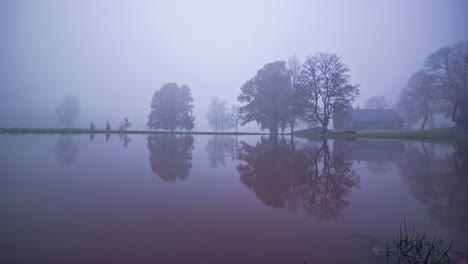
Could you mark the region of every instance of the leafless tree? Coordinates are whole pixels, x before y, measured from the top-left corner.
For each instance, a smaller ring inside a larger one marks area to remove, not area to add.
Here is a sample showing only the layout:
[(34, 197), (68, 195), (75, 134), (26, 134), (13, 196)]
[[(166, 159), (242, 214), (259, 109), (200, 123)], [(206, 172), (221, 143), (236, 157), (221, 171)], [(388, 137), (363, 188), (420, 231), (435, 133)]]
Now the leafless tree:
[(228, 103), (224, 100), (221, 100), (217, 97), (213, 97), (210, 104), (208, 113), (206, 115), (207, 120), (208, 118), (208, 123), (216, 132), (225, 130), (234, 127), (230, 113), (226, 105)]
[(292, 98), (289, 111), (291, 116), (289, 122), (290, 122), (291, 132), (292, 134), (294, 131), (294, 127), (297, 121), (296, 121), (300, 116), (300, 110), (298, 102), (299, 93), (297, 91), (299, 87), (299, 79), (301, 72), (302, 68), (302, 64), (295, 54), (287, 60), (287, 71), (290, 76), (291, 80), (291, 98)]
[(321, 123), (323, 133), (327, 132), (327, 128), (331, 117), (338, 109), (342, 109), (344, 105), (349, 105), (359, 95), (359, 90), (358, 85), (354, 85), (350, 84), (349, 68), (342, 61), (341, 57), (335, 54), (329, 53), (318, 53), (314, 55), (306, 58), (300, 78), (300, 91), (302, 119), (315, 123)]

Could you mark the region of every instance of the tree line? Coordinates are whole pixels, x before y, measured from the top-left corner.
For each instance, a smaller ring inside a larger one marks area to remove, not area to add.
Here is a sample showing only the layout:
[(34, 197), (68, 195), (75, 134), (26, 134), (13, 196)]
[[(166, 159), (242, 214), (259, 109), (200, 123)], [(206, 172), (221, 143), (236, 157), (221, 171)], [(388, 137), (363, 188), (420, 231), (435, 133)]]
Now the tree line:
[[(351, 104), (359, 94), (359, 86), (351, 83), (350, 70), (341, 57), (333, 53), (320, 52), (309, 56), (302, 63), (295, 55), (286, 61), (279, 60), (267, 63), (240, 87), (240, 93), (237, 99), (239, 104), (228, 107), (227, 102), (216, 97), (212, 98), (206, 117), (209, 125), (216, 133), (236, 128), (254, 121), (262, 130), (268, 129), (273, 136), (289, 127), (294, 133), (294, 126), (300, 120), (313, 125), (320, 125), (323, 132), (327, 132), (328, 125), (333, 116), (351, 108)], [(428, 56), (422, 68), (410, 77), (407, 84), (402, 90), (394, 107), (410, 125), (422, 120), (421, 128), (434, 125), (434, 116), (441, 113), (450, 118), (457, 105), (463, 104), (463, 97), (468, 104), (468, 41), (437, 50)], [(156, 130), (193, 130), (195, 123), (193, 112), (193, 99), (190, 86), (174, 83), (165, 83), (152, 97), (148, 118), (147, 127)], [(69, 127), (80, 113), (77, 98), (66, 96), (56, 110), (60, 123)], [(389, 108), (391, 103), (384, 98), (376, 96), (369, 99), (365, 104), (370, 108), (380, 109)], [(119, 130), (126, 131), (132, 124), (125, 118)], [(96, 129), (92, 123), (91, 130)], [(465, 114), (468, 122), (468, 113)]]
[[(411, 124), (421, 121), (421, 130), (427, 126), (434, 127), (434, 118), (436, 114), (443, 114), (447, 118), (452, 118), (456, 107), (457, 103), (468, 104), (468, 42), (462, 42), (454, 45), (440, 48), (426, 57), (425, 61), (421, 69), (411, 75), (406, 85), (401, 91), (395, 107), (398, 112), (404, 117), (405, 121)], [(463, 113), (463, 114), (468, 122), (468, 113)], [(466, 107), (462, 108), (467, 111)]]

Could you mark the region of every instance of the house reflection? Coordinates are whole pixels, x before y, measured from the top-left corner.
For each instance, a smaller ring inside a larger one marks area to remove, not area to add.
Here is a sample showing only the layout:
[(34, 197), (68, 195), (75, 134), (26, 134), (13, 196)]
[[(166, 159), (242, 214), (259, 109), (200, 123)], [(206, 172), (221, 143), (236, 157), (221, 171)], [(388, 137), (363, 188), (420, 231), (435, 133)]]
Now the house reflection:
[(375, 174), (385, 174), (392, 162), (396, 162), (406, 149), (403, 141), (387, 140), (363, 139), (355, 139), (351, 140), (334, 140), (334, 148), (344, 149), (349, 154), (349, 158), (353, 161), (357, 161), (359, 163), (362, 161), (366, 162), (366, 165), (369, 171)]
[(451, 228), (464, 232), (468, 232), (468, 144), (464, 143), (454, 145), (453, 148), (445, 147), (429, 143), (422, 143), (416, 144), (409, 144), (406, 153), (398, 160), (398, 166), (405, 182), (409, 184), (412, 195), (426, 207), (429, 216), (439, 224)]
[(151, 135), (147, 137), (147, 147), (150, 153), (149, 160), (152, 171), (156, 174), (163, 180), (167, 182), (173, 182), (177, 180), (185, 180), (189, 175), (192, 165), (192, 152), (194, 148), (193, 144), (194, 140), (191, 135), (184, 135), (164, 134), (162, 135)]
[(278, 141), (272, 138), (263, 138), (254, 146), (241, 142), (239, 157), (241, 163), (237, 166), (241, 182), (256, 194), (256, 197), (266, 205), (277, 208), (288, 208), (292, 213), (302, 209), (308, 214), (321, 219), (334, 219), (340, 216), (342, 211), (350, 204), (351, 188), (359, 186), (359, 178), (352, 167), (352, 163), (347, 152), (339, 147), (330, 152), (327, 140), (319, 142), (310, 142), (306, 145), (299, 148), (290, 140), (282, 138)]

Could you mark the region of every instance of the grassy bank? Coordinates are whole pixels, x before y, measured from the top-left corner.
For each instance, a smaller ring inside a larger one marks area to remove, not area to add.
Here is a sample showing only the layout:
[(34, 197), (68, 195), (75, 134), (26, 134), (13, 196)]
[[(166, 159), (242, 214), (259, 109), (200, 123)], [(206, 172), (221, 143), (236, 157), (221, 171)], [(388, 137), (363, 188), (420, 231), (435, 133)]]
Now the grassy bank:
[(327, 133), (323, 134), (320, 129), (315, 128), (309, 129), (297, 131), (294, 134), (301, 137), (310, 138), (326, 137), (327, 138), (372, 138), (391, 139), (414, 140), (423, 140), (446, 141), (468, 141), (468, 134), (463, 134), (459, 133), (452, 128), (444, 128), (425, 130), (413, 130), (391, 131), (374, 131), (370, 132), (362, 131), (345, 131), (331, 130)]
[(95, 130), (75, 128), (0, 128), (0, 134), (179, 134), (202, 135), (264, 135), (264, 133), (225, 132), (196, 132), (178, 131), (174, 132), (164, 131), (135, 130), (122, 131), (118, 130)]

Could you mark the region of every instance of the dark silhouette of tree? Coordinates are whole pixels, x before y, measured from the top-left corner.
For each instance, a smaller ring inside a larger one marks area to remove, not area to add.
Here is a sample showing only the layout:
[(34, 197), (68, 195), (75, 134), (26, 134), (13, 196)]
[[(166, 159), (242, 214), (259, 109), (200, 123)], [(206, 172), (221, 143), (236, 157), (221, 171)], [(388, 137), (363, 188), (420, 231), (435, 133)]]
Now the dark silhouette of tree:
[(316, 216), (321, 219), (334, 219), (339, 217), (344, 208), (350, 205), (350, 192), (351, 188), (359, 186), (359, 178), (352, 167), (352, 162), (347, 152), (335, 148), (332, 154), (329, 150), (327, 140), (323, 140), (321, 147), (314, 146), (303, 149), (307, 161), (312, 161), (305, 174), (307, 176), (303, 183), (296, 188), (303, 202), (303, 206), (308, 213)]
[(330, 118), (336, 113), (338, 108), (342, 109), (345, 106), (349, 105), (359, 95), (359, 89), (357, 85), (351, 85), (350, 82), (349, 68), (343, 63), (341, 58), (335, 54), (327, 53), (319, 53), (308, 57), (304, 63), (300, 78), (299, 98), (301, 99), (302, 119), (314, 123), (319, 123), (322, 127), (323, 132), (327, 132)]
[(189, 176), (192, 165), (192, 152), (194, 148), (193, 144), (194, 138), (190, 135), (177, 135), (171, 134), (169, 135), (151, 135), (147, 137), (147, 147), (150, 153), (149, 160), (152, 171), (156, 174), (163, 180), (167, 182), (173, 182), (177, 180), (184, 180)]
[(74, 140), (72, 135), (64, 135), (60, 136), (55, 146), (54, 150), (57, 155), (62, 163), (66, 166), (71, 166), (76, 161), (78, 154), (79, 151), (78, 146)]
[(108, 121), (107, 120), (105, 130), (107, 131), (111, 131), (111, 127)]
[[(451, 46), (441, 48), (434, 52), (428, 56), (424, 65), (428, 72), (437, 79), (438, 89), (440, 98), (449, 102), (454, 106), (456, 99), (463, 98), (468, 98), (468, 42), (462, 42)], [(452, 110), (447, 112), (451, 114)]]
[(90, 125), (90, 130), (93, 131), (96, 129), (94, 124), (92, 121)]
[(148, 117), (147, 127), (151, 129), (160, 129), (169, 130), (172, 132), (176, 129), (182, 129), (189, 130), (193, 129), (195, 119), (192, 115), (193, 104), (193, 100), (190, 89), (187, 85), (181, 85), (180, 87), (175, 83), (166, 83), (159, 90), (154, 93), (151, 104), (151, 111)]
[(368, 99), (367, 99), (365, 104), (367, 109), (391, 109), (391, 102), (384, 96), (373, 96)]
[(261, 129), (269, 129), (270, 134), (277, 135), (279, 126), (281, 122), (288, 121), (290, 116), (289, 111), (291, 100), (291, 84), (290, 77), (287, 71), (285, 61), (276, 61), (267, 64), (261, 69), (257, 71), (256, 75), (245, 83), (241, 88), (241, 93), (238, 98), (239, 102), (243, 104), (239, 109), (241, 120), (241, 126), (253, 121), (260, 125)]
[(307, 213), (320, 219), (332, 219), (337, 218), (345, 207), (349, 206), (350, 189), (359, 185), (359, 179), (352, 167), (352, 163), (348, 154), (339, 150), (330, 153), (326, 139), (320, 146), (313, 144), (297, 149), (293, 142), (283, 138), (277, 142), (274, 138), (267, 139), (263, 138), (253, 147), (241, 141), (239, 158), (242, 162), (236, 167), (240, 174), (240, 179), (248, 188), (256, 193), (257, 198), (267, 205), (278, 208), (292, 207), (292, 212), (297, 207), (303, 207)]
[(230, 121), (229, 122), (234, 126), (236, 134), (238, 131), (238, 127), (240, 120), (239, 107), (236, 105), (232, 105), (229, 113), (229, 117)]
[(77, 118), (78, 118), (80, 111), (78, 99), (76, 97), (69, 95), (71, 96), (67, 96), (63, 97), (61, 102), (57, 108), (55, 110), (56, 113), (58, 118), (59, 124), (65, 127), (72, 127)]
[(219, 165), (224, 166), (225, 164), (225, 159), (230, 156), (233, 161), (236, 157), (236, 141), (235, 137), (229, 136), (219, 135), (215, 135), (210, 138), (207, 143), (206, 150), (211, 167), (214, 168), (218, 167)]
[(128, 130), (133, 124), (130, 122), (128, 117), (125, 117), (121, 123), (119, 129), (121, 131), (128, 131)]
[(468, 232), (468, 180), (465, 173), (468, 169), (468, 144), (457, 143), (452, 151), (448, 150), (445, 154), (439, 153), (440, 147), (436, 148), (435, 144), (422, 142), (418, 145), (415, 143), (408, 143), (407, 149), (398, 161), (397, 165), (405, 182), (409, 185), (411, 194), (426, 207), (427, 212), (432, 219), (441, 225), (464, 232)]

